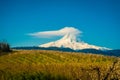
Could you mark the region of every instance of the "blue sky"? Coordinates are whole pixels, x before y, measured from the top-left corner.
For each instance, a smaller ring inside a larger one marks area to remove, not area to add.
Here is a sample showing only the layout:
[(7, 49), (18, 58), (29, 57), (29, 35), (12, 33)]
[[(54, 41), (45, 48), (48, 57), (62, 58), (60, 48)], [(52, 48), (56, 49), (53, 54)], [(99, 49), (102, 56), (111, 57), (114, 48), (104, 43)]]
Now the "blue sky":
[(30, 46), (42, 44), (48, 42), (59, 39), (61, 37), (49, 38), (37, 38), (26, 35), (26, 34), (35, 32), (53, 30), (58, 30), (66, 26), (71, 26), (83, 31), (81, 39), (85, 42), (96, 45), (100, 46), (104, 46), (110, 48), (116, 49), (120, 49), (120, 36), (119, 38), (120, 30), (120, 0), (0, 0), (0, 40), (7, 40), (7, 42), (9, 42), (11, 46)]

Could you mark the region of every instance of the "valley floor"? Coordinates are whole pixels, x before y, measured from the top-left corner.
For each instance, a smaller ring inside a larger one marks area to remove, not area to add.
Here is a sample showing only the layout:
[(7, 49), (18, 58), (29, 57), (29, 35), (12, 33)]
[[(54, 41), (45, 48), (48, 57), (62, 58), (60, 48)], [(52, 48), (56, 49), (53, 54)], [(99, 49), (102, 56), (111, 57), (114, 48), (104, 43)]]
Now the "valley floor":
[(41, 50), (15, 50), (12, 52), (8, 53), (5, 55), (1, 55), (0, 58), (0, 80), (120, 80), (120, 58), (118, 57), (107, 56), (91, 54), (80, 53), (66, 52), (55, 51)]

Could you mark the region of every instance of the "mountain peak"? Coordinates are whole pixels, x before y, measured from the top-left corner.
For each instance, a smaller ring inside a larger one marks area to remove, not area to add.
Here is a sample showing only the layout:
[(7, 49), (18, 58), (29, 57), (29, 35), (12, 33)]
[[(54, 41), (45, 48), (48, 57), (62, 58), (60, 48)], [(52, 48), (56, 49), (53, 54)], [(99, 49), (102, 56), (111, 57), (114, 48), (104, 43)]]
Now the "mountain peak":
[[(79, 40), (78, 36), (82, 33), (81, 31), (75, 28), (71, 27), (66, 27), (62, 29), (57, 32), (57, 34), (61, 35), (62, 33), (63, 37), (62, 38), (56, 41), (51, 42), (44, 44), (38, 46), (41, 47), (46, 47), (44, 48), (49, 47), (55, 47), (64, 48), (62, 47), (66, 48), (69, 48), (74, 50), (89, 49), (105, 50), (108, 50), (108, 48), (98, 46), (87, 44), (89, 43), (81, 42), (83, 41)], [(55, 31), (54, 33), (56, 33)], [(64, 32), (64, 36), (63, 34)]]
[(75, 50), (87, 49), (91, 49), (104, 50), (108, 50), (108, 48), (102, 47), (97, 46), (88, 44), (89, 43), (85, 43), (83, 42), (78, 40), (77, 38), (78, 37), (72, 34), (69, 33), (64, 36), (59, 40), (52, 42), (47, 43), (42, 45), (39, 45), (39, 47), (55, 47), (64, 48), (62, 47), (69, 48)]
[(69, 33), (67, 34), (58, 41), (72, 42), (77, 42), (78, 41), (77, 37), (72, 34)]

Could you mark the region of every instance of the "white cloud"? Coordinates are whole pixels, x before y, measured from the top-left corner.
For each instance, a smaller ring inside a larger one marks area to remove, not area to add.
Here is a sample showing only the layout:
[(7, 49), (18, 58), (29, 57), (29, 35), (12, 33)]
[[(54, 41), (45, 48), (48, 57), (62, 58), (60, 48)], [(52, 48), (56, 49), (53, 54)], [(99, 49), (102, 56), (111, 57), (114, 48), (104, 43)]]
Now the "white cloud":
[(65, 27), (59, 30), (49, 31), (37, 32), (33, 33), (29, 33), (28, 35), (41, 38), (49, 38), (57, 36), (63, 36), (67, 34), (70, 34), (76, 36), (81, 33), (83, 33), (81, 31), (73, 27)]

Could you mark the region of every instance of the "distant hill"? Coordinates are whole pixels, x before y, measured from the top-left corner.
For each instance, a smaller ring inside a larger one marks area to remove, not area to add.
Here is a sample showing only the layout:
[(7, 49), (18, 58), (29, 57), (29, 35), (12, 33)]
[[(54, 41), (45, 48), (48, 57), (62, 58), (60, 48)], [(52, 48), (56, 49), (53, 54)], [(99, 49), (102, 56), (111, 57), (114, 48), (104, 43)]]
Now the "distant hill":
[(17, 49), (30, 50), (52, 50), (59, 51), (72, 52), (82, 52), (86, 53), (99, 54), (113, 56), (120, 56), (120, 50), (119, 49), (115, 50), (108, 50), (102, 51), (104, 50), (90, 49), (85, 49), (77, 50), (77, 51), (69, 48), (65, 48), (51, 47), (47, 48), (34, 46), (32, 47), (14, 47), (11, 49)]

